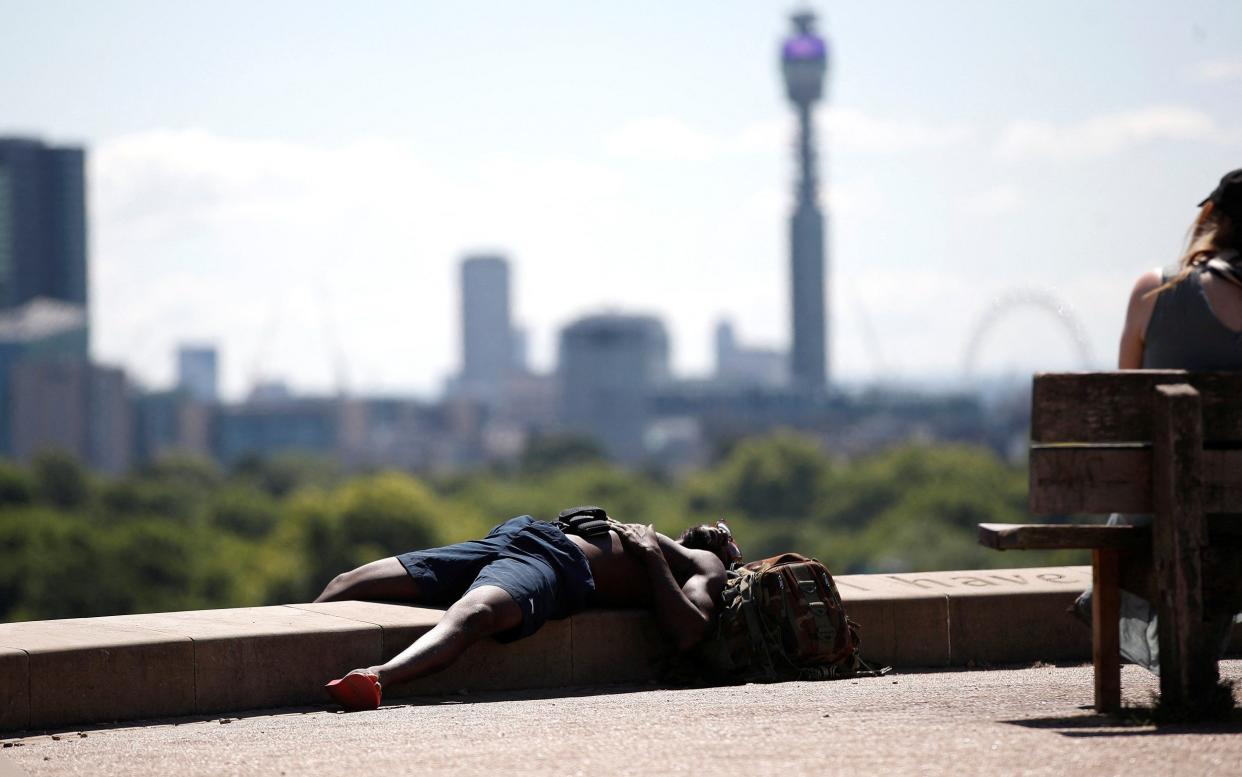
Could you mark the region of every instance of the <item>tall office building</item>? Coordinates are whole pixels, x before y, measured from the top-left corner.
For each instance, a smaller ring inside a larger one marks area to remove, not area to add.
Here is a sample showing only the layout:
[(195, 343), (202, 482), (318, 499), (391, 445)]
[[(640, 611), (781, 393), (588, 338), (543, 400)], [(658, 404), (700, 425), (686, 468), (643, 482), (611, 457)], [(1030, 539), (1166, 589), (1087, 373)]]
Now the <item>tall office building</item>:
[(178, 348), (177, 361), (177, 387), (194, 400), (208, 404), (215, 403), (218, 398), (218, 361), (216, 348), (211, 346), (184, 345)]
[(329, 455), (342, 455), (350, 413), (350, 403), (337, 398), (286, 397), (252, 398), (245, 403), (217, 406), (212, 414), (212, 443), (217, 460), (231, 464), (246, 456), (269, 456), (289, 452)]
[[(12, 387), (14, 370), (23, 363), (68, 360), (84, 363), (88, 360), (88, 335), (86, 311), (81, 306), (39, 297), (16, 308), (0, 310), (0, 455), (12, 455), (14, 451), (12, 432), (17, 409), (14, 405)], [(61, 409), (65, 414), (72, 414), (75, 410)]]
[(625, 463), (639, 463), (646, 453), (644, 436), (651, 418), (650, 407), (653, 392), (669, 379), (669, 344), (664, 324), (654, 317), (609, 314), (585, 317), (569, 325), (561, 332), (558, 365), (561, 386), (562, 420), (568, 429), (589, 435), (603, 445), (610, 456)]
[(462, 367), (457, 388), (468, 396), (488, 402), (497, 402), (501, 396), (505, 379), (515, 367), (514, 355), (516, 338), (511, 318), (509, 265), (505, 258), (495, 255), (476, 255), (465, 258), (461, 265)]
[(792, 347), (790, 357), (790, 369), (795, 386), (821, 392), (828, 386), (828, 321), (826, 307), (826, 272), (824, 230), (824, 218), (818, 204), (816, 156), (812, 107), (822, 97), (824, 76), (827, 66), (826, 43), (815, 32), (815, 14), (806, 11), (793, 14), (794, 31), (781, 46), (781, 63), (787, 94), (797, 110), (799, 129), (797, 149), (799, 171), (795, 191), (795, 207), (790, 230)]
[(121, 475), (130, 467), (133, 429), (128, 383), (122, 369), (94, 365), (85, 359), (67, 357), (22, 361), (13, 367), (9, 382), (12, 452), (19, 460), (28, 461), (42, 451), (54, 450), (72, 455), (93, 469), (112, 475)]
[(34, 139), (0, 138), (0, 309), (18, 306), (38, 297), (51, 298), (85, 307), (87, 303), (86, 216), (83, 148), (53, 147)]
[(774, 388), (786, 386), (789, 382), (789, 360), (788, 353), (774, 349), (747, 347), (739, 343), (730, 322), (723, 320), (717, 324), (715, 333), (716, 367), (714, 378), (720, 384), (759, 386)]

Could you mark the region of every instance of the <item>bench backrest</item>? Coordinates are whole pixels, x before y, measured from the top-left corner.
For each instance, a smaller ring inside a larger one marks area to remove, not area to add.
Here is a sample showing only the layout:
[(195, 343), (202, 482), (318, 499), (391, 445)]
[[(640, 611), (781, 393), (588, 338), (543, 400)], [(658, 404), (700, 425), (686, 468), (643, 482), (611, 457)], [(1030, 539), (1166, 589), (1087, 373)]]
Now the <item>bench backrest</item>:
[(1242, 513), (1242, 373), (1190, 372), (1175, 369), (1090, 373), (1049, 373), (1036, 375), (1033, 383), (1030, 464), (1030, 510), (1039, 515), (1075, 513), (1152, 512), (1153, 436), (1157, 385), (1189, 384), (1198, 392), (1202, 419), (1203, 448), (1201, 472), (1203, 510), (1214, 513)]

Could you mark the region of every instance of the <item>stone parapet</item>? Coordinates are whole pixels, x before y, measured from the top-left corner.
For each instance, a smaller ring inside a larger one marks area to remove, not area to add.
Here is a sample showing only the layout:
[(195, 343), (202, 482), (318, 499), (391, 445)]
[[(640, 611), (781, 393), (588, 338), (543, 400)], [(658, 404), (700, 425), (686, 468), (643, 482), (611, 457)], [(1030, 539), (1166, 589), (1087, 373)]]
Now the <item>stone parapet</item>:
[(1090, 632), (1066, 610), (1091, 581), (1090, 566), (1044, 568), (939, 572), (881, 575), (845, 575), (835, 578), (850, 616), (861, 625), (862, 653), (868, 660), (898, 667), (940, 667), (1044, 661), (1089, 660), (1091, 653)]
[[(439, 621), (441, 610), (370, 602), (339, 602), (0, 624), (0, 731), (47, 729), (134, 719), (204, 714), (326, 702), (322, 684), (352, 668), (377, 664), (396, 654)], [(1065, 610), (1090, 579), (1090, 567), (1051, 568), (844, 576), (836, 578), (851, 617), (860, 624), (864, 658), (901, 669), (1047, 661), (1089, 661), (1090, 633)], [(551, 623), (531, 638), (504, 646), (489, 640), (473, 647), (446, 672), (386, 691), (386, 698), (471, 691), (580, 686), (657, 680), (667, 650), (648, 612), (594, 610)]]

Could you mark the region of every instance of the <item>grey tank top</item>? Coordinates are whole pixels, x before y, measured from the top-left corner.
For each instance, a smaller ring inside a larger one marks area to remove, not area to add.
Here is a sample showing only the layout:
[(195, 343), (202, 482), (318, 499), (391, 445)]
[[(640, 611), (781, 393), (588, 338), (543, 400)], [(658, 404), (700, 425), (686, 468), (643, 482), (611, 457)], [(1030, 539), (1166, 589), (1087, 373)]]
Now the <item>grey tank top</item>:
[[(1213, 312), (1201, 283), (1203, 270), (1193, 272), (1182, 282), (1158, 295), (1146, 333), (1143, 367), (1149, 369), (1219, 370), (1227, 371), (1242, 370), (1242, 332), (1235, 332), (1224, 325)], [(1176, 275), (1178, 268), (1174, 266), (1163, 269), (1164, 281)]]

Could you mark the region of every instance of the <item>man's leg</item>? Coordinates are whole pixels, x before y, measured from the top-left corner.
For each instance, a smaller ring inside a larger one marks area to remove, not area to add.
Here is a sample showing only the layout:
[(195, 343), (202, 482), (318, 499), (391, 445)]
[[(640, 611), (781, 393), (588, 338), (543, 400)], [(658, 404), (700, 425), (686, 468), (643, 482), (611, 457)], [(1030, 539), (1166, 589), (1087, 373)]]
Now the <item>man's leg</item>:
[(522, 622), (522, 612), (519, 606), (505, 590), (496, 586), (481, 586), (470, 591), (447, 610), (437, 625), (420, 637), (406, 649), (385, 664), (354, 670), (339, 680), (329, 683), (328, 689), (336, 700), (348, 709), (374, 709), (380, 702), (382, 688), (431, 674), (449, 666), (471, 645), (484, 638), (519, 626)]
[(337, 701), (348, 709), (374, 709), (379, 704), (383, 687), (429, 675), (450, 665), (471, 645), (484, 638), (519, 626), (522, 622), (522, 610), (503, 588), (487, 585), (473, 589), (448, 609), (438, 624), (385, 664), (354, 670), (339, 680), (329, 683), (328, 689)]
[(485, 585), (471, 590), (448, 609), (437, 625), (420, 637), (406, 649), (384, 664), (364, 670), (376, 675), (382, 686), (403, 682), (431, 674), (445, 668), (455, 661), (469, 646), (482, 639), (519, 626), (522, 622), (522, 612), (519, 606), (505, 590), (496, 586)]
[(336, 576), (314, 601), (319, 602), (363, 599), (417, 603), (420, 599), (420, 590), (406, 569), (396, 557), (388, 557), (367, 564)]

